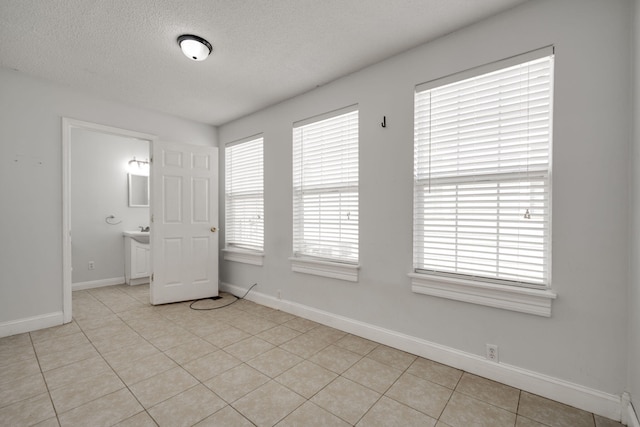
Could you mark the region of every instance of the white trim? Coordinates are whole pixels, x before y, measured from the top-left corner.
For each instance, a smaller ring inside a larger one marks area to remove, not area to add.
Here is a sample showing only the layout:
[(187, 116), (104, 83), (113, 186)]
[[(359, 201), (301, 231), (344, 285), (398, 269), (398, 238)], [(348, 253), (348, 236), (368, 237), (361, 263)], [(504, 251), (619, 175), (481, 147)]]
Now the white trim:
[(409, 273), (413, 292), (428, 295), (509, 310), (547, 317), (551, 317), (551, 303), (558, 295), (550, 289), (536, 289), (454, 278), (416, 273)]
[(222, 250), (224, 260), (254, 265), (262, 266), (264, 262), (264, 252), (251, 251), (232, 248), (226, 248)]
[(294, 129), (300, 127), (313, 123), (321, 121), (326, 120), (342, 115), (353, 112), (358, 110), (360, 104), (354, 104), (334, 110), (303, 119), (294, 122), (292, 126)]
[(635, 411), (632, 403), (630, 394), (628, 392), (624, 392), (622, 396), (622, 415), (621, 424), (631, 427), (640, 427), (640, 422), (638, 417)]
[(71, 171), (71, 132), (73, 128), (85, 129), (103, 133), (146, 140), (152, 142), (158, 138), (154, 135), (102, 125), (94, 123), (63, 117), (62, 118), (62, 247), (62, 258), (63, 284), (62, 288), (63, 300), (62, 310), (64, 323), (68, 323), (72, 321), (72, 293), (73, 289), (72, 282), (71, 215), (71, 189), (70, 185)]
[(300, 273), (308, 274), (332, 278), (353, 282), (357, 282), (360, 265), (358, 264), (337, 263), (335, 262), (323, 261), (307, 258), (290, 257), (292, 271)]
[(482, 65), (463, 71), (455, 73), (416, 85), (415, 92), (422, 92), (436, 87), (445, 85), (471, 78), (516, 65), (542, 58), (546, 56), (550, 56), (554, 54), (554, 46), (547, 46), (507, 58)]
[(626, 410), (627, 412), (627, 423), (626, 425), (630, 427), (640, 427), (640, 419), (634, 409), (633, 404), (629, 403)]
[(0, 323), (0, 338), (4, 337), (37, 330), (60, 325), (63, 325), (63, 312), (59, 311), (59, 312), (50, 313), (11, 321)]
[(124, 284), (125, 280), (124, 275), (120, 277), (116, 277), (112, 278), (89, 281), (81, 282), (77, 282), (72, 284), (72, 290), (74, 291), (90, 289), (114, 285)]
[[(251, 290), (245, 299), (314, 321), (359, 336), (475, 374), (542, 396), (615, 420), (620, 420), (621, 412), (621, 400), (618, 396), (507, 364), (491, 362), (478, 355), (469, 353), (411, 336), (293, 302), (279, 299), (273, 296)], [(245, 288), (221, 282), (221, 290), (241, 296), (246, 292)]]

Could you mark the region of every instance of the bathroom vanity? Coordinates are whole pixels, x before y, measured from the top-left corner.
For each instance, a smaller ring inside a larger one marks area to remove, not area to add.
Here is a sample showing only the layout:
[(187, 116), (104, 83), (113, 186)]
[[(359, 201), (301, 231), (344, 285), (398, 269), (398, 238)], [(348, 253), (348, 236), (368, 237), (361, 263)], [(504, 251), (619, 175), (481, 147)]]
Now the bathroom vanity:
[(125, 283), (129, 285), (135, 285), (150, 283), (151, 268), (150, 257), (149, 232), (133, 231), (124, 231), (125, 258)]

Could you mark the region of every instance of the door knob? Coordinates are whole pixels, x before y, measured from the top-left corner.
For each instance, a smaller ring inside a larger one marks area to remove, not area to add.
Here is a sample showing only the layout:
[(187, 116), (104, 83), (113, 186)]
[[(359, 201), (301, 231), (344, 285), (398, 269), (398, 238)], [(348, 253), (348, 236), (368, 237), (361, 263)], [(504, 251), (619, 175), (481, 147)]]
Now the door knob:
[(215, 227), (211, 227), (211, 232), (216, 232), (217, 230), (217, 228)]

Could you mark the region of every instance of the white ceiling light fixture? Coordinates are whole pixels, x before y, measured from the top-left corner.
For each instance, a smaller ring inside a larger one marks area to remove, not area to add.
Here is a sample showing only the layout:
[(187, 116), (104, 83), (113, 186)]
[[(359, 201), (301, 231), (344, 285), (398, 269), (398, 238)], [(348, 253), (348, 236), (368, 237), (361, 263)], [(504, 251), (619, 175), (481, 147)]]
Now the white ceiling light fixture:
[(178, 37), (177, 41), (180, 46), (183, 53), (190, 59), (197, 61), (204, 61), (212, 51), (212, 45), (206, 40), (198, 36), (186, 34)]

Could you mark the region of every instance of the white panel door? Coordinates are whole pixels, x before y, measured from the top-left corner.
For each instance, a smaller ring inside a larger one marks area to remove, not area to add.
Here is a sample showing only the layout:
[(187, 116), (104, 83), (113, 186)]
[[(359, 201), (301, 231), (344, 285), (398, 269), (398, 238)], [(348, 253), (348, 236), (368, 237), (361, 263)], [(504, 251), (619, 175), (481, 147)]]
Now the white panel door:
[(217, 148), (152, 141), (152, 146), (151, 197), (151, 240), (152, 276), (150, 288), (151, 303), (155, 305), (218, 296), (218, 153)]

